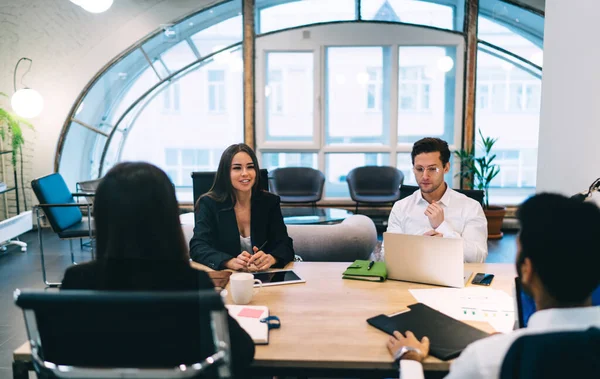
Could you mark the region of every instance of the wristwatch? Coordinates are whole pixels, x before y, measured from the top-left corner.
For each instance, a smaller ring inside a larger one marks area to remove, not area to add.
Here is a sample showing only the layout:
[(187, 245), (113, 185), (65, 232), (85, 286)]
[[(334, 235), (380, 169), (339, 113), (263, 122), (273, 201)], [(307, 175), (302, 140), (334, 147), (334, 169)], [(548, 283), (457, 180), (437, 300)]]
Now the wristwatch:
[(414, 352), (420, 356), (421, 357), (423, 356), (422, 352), (417, 348), (409, 346), (403, 346), (402, 348), (397, 351), (394, 355), (394, 360), (396, 361), (400, 361), (404, 355), (405, 355), (410, 352)]

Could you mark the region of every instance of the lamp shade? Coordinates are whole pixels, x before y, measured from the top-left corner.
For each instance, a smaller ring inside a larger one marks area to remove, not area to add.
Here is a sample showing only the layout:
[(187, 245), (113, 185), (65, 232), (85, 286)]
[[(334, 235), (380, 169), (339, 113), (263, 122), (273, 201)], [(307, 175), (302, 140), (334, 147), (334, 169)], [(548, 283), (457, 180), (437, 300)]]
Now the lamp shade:
[(452, 58), (448, 56), (443, 56), (437, 60), (437, 68), (442, 72), (446, 73), (450, 71), (454, 66), (454, 62)]
[(33, 118), (39, 115), (43, 109), (44, 105), (44, 101), (42, 97), (36, 90), (28, 88), (24, 88), (19, 90), (15, 92), (11, 99), (11, 104), (12, 108), (16, 114), (22, 117), (27, 118)]

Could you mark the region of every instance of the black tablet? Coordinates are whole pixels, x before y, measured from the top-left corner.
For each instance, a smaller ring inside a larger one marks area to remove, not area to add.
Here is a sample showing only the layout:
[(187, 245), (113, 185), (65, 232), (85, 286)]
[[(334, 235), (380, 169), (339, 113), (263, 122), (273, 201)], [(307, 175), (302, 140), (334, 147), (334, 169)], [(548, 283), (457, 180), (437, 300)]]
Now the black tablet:
[[(255, 279), (259, 279), (262, 283), (263, 286), (281, 285), (285, 284), (302, 283), (306, 281), (299, 276), (292, 270), (278, 270), (280, 271), (261, 272), (257, 273), (253, 273)], [(255, 284), (255, 288), (260, 285)]]

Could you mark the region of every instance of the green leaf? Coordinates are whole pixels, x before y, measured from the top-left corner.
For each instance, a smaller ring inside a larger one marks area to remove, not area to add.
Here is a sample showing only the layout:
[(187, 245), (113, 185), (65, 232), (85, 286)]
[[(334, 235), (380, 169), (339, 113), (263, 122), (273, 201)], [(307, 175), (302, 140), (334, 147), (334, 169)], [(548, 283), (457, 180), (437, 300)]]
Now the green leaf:
[[(15, 167), (17, 163), (17, 152), (25, 142), (22, 131), (22, 126), (25, 126), (33, 130), (35, 130), (34, 126), (27, 120), (19, 116), (0, 107), (0, 137), (4, 142), (8, 136), (10, 139), (10, 143), (13, 154), (12, 155), (12, 163)], [(0, 92), (0, 96), (9, 97), (4, 93)]]
[(483, 156), (475, 157), (475, 145), (469, 149), (465, 149), (454, 151), (455, 155), (460, 161), (460, 176), (469, 180), (474, 180), (470, 184), (472, 188), (476, 188), (485, 191), (484, 203), (486, 208), (489, 207), (488, 199), (489, 197), (488, 191), (491, 181), (500, 173), (500, 166), (494, 163), (497, 155), (492, 153), (492, 149), (499, 138), (485, 137), (481, 129), (478, 129), (479, 138), (475, 141), (477, 147), (483, 152)]

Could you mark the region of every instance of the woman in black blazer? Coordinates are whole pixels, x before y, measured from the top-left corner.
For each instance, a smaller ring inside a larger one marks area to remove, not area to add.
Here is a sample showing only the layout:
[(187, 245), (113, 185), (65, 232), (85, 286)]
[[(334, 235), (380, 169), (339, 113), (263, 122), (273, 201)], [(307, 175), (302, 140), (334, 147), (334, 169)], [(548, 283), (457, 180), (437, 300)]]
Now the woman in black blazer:
[(256, 156), (252, 149), (246, 144), (236, 144), (227, 148), (222, 155), (212, 188), (196, 202), (196, 223), (193, 237), (190, 242), (190, 254), (193, 260), (214, 269), (231, 269), (239, 271), (259, 271), (274, 267), (281, 268), (294, 259), (292, 239), (288, 236), (280, 208), (280, 200), (278, 196), (259, 189), (259, 168)]
[[(96, 235), (97, 260), (69, 267), (66, 272), (60, 289), (143, 291), (184, 291), (215, 288), (206, 272), (195, 270), (190, 266), (189, 255), (180, 223), (178, 208), (174, 187), (166, 174), (158, 168), (148, 163), (131, 162), (118, 164), (108, 172), (99, 185), (95, 195), (94, 212)], [(253, 359), (255, 350), (253, 341), (234, 319), (229, 317), (229, 327), (232, 352), (232, 366), (236, 377), (242, 378)]]

